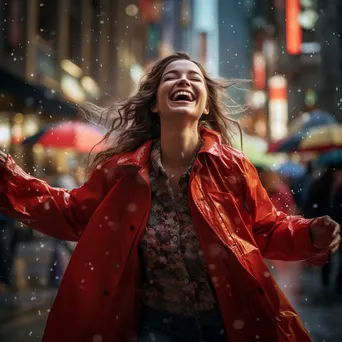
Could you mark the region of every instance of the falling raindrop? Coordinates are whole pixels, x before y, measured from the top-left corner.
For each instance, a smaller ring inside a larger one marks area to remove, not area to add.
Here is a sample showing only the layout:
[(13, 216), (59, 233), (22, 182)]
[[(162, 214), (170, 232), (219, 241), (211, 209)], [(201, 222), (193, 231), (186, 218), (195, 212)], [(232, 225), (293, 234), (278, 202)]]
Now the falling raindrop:
[(243, 320), (234, 320), (233, 324), (233, 328), (237, 330), (241, 330), (244, 327), (245, 323)]
[(97, 334), (93, 336), (92, 342), (99, 342), (103, 341), (103, 339), (102, 335)]
[(130, 203), (129, 205), (128, 203), (127, 210), (131, 212), (135, 212), (137, 209), (137, 205), (134, 203)]

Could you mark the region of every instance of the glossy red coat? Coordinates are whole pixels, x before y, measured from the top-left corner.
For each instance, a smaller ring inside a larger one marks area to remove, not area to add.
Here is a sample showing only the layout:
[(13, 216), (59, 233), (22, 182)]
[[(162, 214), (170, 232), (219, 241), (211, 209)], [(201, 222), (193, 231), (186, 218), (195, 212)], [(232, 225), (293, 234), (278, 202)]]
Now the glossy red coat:
[[(151, 197), (149, 178), (149, 157), (151, 145), (151, 140), (134, 152), (115, 156), (98, 168), (84, 185), (69, 192), (51, 187), (44, 182), (30, 176), (17, 166), (10, 156), (0, 174), (0, 212), (15, 218), (44, 233), (62, 239), (79, 241), (64, 277), (47, 322), (44, 338), (44, 342), (125, 342), (136, 340), (139, 328), (141, 308), (139, 289), (140, 266), (138, 246), (149, 216)], [(206, 129), (201, 131), (203, 144), (192, 168), (189, 186), (189, 200), (194, 223), (224, 319), (229, 342), (244, 341), (311, 341), (309, 336), (295, 311), (281, 291), (268, 270), (263, 258), (293, 261), (304, 260), (319, 264), (325, 263), (327, 251), (317, 251), (311, 244), (309, 233), (310, 221), (299, 216), (291, 217), (276, 211), (260, 182), (256, 170), (241, 152), (220, 143), (220, 137), (216, 132)]]

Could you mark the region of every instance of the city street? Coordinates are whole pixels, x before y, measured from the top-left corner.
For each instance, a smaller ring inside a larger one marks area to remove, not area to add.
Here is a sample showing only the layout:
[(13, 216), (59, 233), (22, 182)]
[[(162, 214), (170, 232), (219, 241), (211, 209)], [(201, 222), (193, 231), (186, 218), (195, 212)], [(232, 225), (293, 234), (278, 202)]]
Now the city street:
[[(231, 342), (277, 342), (277, 332), (293, 342), (306, 332), (292, 309), (296, 309), (313, 342), (342, 342), (342, 252), (342, 229), (342, 0), (0, 0), (0, 342), (42, 342), (48, 316), (63, 278), (60, 304), (50, 317), (51, 328), (45, 331), (46, 340), (83, 342), (85, 336), (94, 341), (115, 342), (129, 329), (122, 320), (136, 321), (136, 295), (142, 293), (149, 303), (166, 303), (182, 313), (185, 303), (191, 314), (203, 308), (221, 307)], [(332, 262), (322, 269), (298, 262), (266, 261), (270, 271), (260, 266), (264, 257), (311, 261), (328, 249)], [(215, 259), (227, 255), (241, 256), (232, 261)], [(76, 329), (66, 329), (67, 323), (77, 321)], [(221, 253), (222, 248), (232, 248), (232, 253)], [(177, 324), (169, 324), (170, 330), (176, 330)], [(265, 276), (271, 282), (264, 286)]]
[[(342, 311), (342, 297), (336, 296), (331, 289), (325, 296), (321, 291), (319, 279), (319, 269), (315, 268), (302, 271), (300, 277), (300, 287), (295, 284), (294, 277), (296, 267), (291, 266), (282, 271), (283, 276), (279, 281), (279, 285), (284, 289), (296, 307), (306, 327), (309, 331), (312, 337), (314, 342), (342, 342), (342, 327), (341, 323)], [(46, 291), (40, 293), (40, 299), (36, 292), (36, 300), (41, 304), (21, 314), (15, 315), (11, 320), (4, 320), (4, 323), (0, 324), (0, 342), (27, 342), (31, 341), (40, 342), (42, 339), (42, 335), (53, 296), (53, 292)], [(291, 275), (292, 280), (288, 280)]]
[(37, 307), (36, 309), (27, 311), (23, 313), (19, 314), (15, 316), (10, 320), (6, 320), (0, 327), (0, 342), (8, 342), (41, 341), (44, 328), (46, 321), (49, 308), (48, 308), (45, 302), (41, 307)]
[[(342, 341), (342, 327), (341, 323), (342, 311), (342, 296), (336, 294), (335, 290), (332, 283), (330, 288), (323, 292), (320, 282), (320, 275), (321, 269), (316, 267), (302, 270), (300, 274), (300, 286), (294, 286), (296, 283), (290, 268), (287, 278), (285, 275), (282, 279), (277, 278), (279, 284), (297, 310), (308, 331), (310, 332), (314, 342), (338, 342)], [(288, 279), (292, 276), (292, 280)]]

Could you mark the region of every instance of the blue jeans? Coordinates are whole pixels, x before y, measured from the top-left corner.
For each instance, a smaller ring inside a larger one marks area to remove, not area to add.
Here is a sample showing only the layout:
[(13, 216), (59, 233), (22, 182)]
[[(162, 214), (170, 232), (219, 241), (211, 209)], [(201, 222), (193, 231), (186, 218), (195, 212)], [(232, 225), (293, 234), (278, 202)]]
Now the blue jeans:
[(219, 311), (213, 311), (202, 313), (198, 318), (175, 315), (162, 311), (146, 308), (143, 315), (142, 327), (138, 341), (139, 342), (227, 342), (226, 333), (223, 320)]

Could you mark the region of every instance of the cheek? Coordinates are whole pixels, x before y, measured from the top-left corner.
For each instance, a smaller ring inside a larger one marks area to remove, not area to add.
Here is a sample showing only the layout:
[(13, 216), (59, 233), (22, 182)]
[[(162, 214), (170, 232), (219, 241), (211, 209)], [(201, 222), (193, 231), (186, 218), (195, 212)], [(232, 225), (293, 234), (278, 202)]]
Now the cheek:
[(165, 89), (163, 88), (165, 87), (160, 87), (157, 91), (157, 103), (160, 104), (165, 103), (167, 95), (167, 93)]
[(202, 99), (201, 101), (204, 106), (206, 106), (206, 105), (208, 101), (208, 94), (206, 89), (203, 89), (202, 92), (201, 99)]

